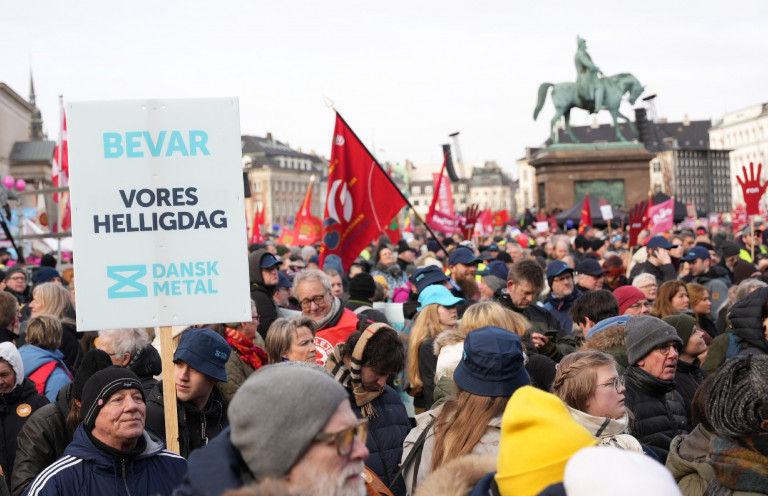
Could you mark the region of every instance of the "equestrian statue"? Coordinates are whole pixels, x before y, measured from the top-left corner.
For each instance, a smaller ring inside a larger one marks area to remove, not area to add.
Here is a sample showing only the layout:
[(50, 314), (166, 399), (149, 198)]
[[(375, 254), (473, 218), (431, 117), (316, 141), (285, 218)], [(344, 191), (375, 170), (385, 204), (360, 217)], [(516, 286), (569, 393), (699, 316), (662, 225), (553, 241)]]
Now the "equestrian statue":
[(586, 41), (577, 36), (578, 50), (575, 56), (575, 62), (577, 73), (576, 83), (566, 82), (554, 84), (546, 82), (541, 84), (538, 91), (538, 99), (534, 114), (534, 120), (536, 120), (542, 108), (550, 87), (552, 88), (551, 98), (557, 111), (551, 121), (551, 142), (556, 142), (555, 130), (556, 122), (564, 115), (565, 127), (573, 143), (580, 143), (574, 135), (569, 124), (571, 109), (575, 107), (586, 110), (590, 113), (596, 113), (604, 109), (611, 112), (618, 141), (627, 141), (621, 133), (617, 120), (619, 116), (635, 128), (634, 124), (625, 116), (618, 111), (624, 94), (629, 93), (629, 102), (633, 105), (644, 89), (636, 77), (628, 73), (622, 73), (607, 77), (602, 77), (602, 72), (593, 62), (586, 49)]

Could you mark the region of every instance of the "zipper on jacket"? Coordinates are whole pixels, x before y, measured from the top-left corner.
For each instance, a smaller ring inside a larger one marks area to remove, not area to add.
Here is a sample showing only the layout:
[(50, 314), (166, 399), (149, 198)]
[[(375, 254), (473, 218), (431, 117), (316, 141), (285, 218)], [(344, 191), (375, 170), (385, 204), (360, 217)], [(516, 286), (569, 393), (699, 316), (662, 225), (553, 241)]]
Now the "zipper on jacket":
[(124, 457), (121, 461), (122, 477), (127, 496), (131, 496), (131, 492), (130, 491), (127, 483), (126, 466), (125, 460)]

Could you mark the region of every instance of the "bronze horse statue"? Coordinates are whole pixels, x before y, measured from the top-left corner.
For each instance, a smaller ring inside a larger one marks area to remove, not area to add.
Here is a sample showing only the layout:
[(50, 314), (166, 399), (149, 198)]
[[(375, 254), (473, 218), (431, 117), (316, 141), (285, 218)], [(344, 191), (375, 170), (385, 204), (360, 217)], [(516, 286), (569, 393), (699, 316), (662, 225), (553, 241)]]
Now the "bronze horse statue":
[(633, 123), (625, 116), (618, 111), (624, 94), (629, 92), (629, 102), (633, 105), (644, 89), (636, 77), (628, 73), (621, 73), (608, 77), (600, 78), (597, 83), (603, 85), (603, 98), (599, 109), (594, 108), (595, 101), (582, 101), (577, 92), (576, 83), (567, 82), (555, 84), (545, 82), (540, 85), (538, 92), (538, 101), (534, 113), (534, 120), (536, 120), (543, 106), (549, 87), (553, 88), (551, 96), (556, 112), (551, 121), (551, 141), (555, 143), (555, 125), (560, 117), (564, 116), (566, 129), (573, 143), (580, 143), (574, 135), (570, 126), (570, 111), (573, 107), (584, 109), (592, 113), (596, 113), (601, 109), (609, 110), (612, 116), (616, 133), (617, 139), (621, 141), (627, 141), (621, 134), (617, 120), (619, 116), (634, 127)]

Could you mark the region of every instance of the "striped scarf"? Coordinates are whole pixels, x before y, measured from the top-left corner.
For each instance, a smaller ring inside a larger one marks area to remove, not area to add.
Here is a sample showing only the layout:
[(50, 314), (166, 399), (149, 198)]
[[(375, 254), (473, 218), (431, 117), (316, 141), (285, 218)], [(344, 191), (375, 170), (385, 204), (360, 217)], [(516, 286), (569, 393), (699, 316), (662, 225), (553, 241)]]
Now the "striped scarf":
[(388, 326), (382, 323), (375, 323), (363, 331), (352, 353), (349, 370), (345, 365), (342, 358), (342, 351), (344, 343), (337, 344), (328, 356), (325, 367), (334, 377), (336, 381), (346, 388), (352, 388), (356, 404), (360, 408), (363, 418), (371, 418), (377, 415), (370, 402), (379, 396), (384, 391), (369, 391), (364, 388), (361, 381), (361, 373), (363, 354), (369, 340), (380, 329)]

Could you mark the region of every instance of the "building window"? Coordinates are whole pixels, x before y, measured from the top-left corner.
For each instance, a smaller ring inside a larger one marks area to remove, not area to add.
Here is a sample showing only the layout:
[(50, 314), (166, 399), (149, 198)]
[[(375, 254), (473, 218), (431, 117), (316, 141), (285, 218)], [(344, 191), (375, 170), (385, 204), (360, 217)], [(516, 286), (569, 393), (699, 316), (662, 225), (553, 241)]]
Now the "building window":
[(419, 200), (414, 200), (413, 203), (414, 206), (419, 206), (420, 202)]
[(254, 192), (255, 192), (259, 193), (263, 191), (263, 183), (261, 182), (254, 182)]
[(424, 194), (431, 195), (433, 192), (433, 187), (431, 186), (425, 186), (424, 190)]
[(421, 194), (421, 187), (417, 186), (415, 186), (412, 188), (414, 196), (415, 195), (417, 195)]

